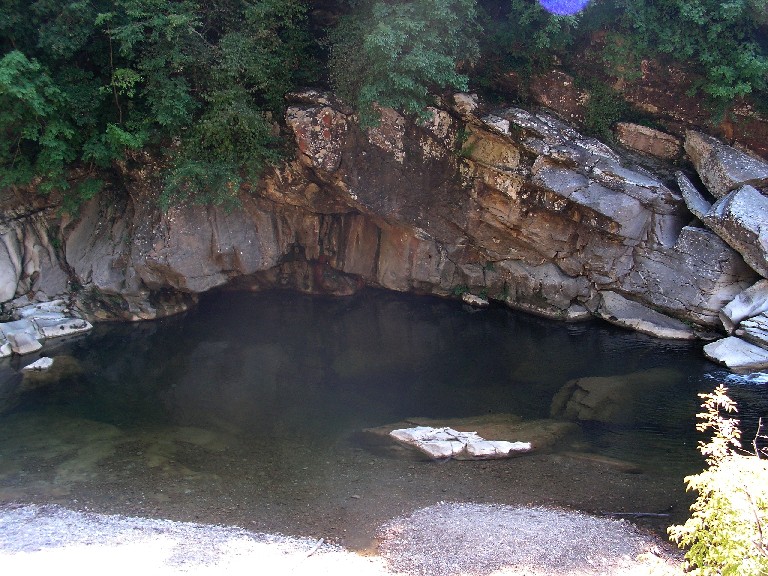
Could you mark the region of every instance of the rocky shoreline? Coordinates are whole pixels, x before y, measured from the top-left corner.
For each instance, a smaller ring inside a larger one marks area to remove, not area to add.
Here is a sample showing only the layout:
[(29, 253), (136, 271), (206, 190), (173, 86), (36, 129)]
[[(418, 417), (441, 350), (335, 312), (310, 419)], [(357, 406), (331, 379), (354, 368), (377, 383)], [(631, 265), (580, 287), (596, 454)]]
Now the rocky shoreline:
[(65, 296), (87, 321), (153, 319), (192, 307), (200, 294), (217, 288), (256, 290), (279, 287), (313, 293), (348, 295), (366, 286), (496, 302), (525, 311), (571, 322), (594, 317), (662, 338), (696, 339), (730, 338), (705, 350), (712, 359), (740, 372), (768, 368), (768, 344), (762, 335), (768, 298), (761, 282), (767, 273), (768, 165), (764, 160), (691, 129), (685, 134), (684, 161), (665, 159), (655, 144), (675, 137), (645, 127), (621, 124), (621, 139), (632, 152), (585, 136), (549, 112), (510, 108), (491, 110), (472, 95), (458, 94), (431, 109), (428, 121), (414, 123), (393, 110), (382, 110), (380, 126), (362, 131), (354, 114), (331, 94), (308, 91), (289, 96), (285, 137), (294, 140), (298, 157), (267, 173), (259, 184), (242, 190), (239, 208), (230, 212), (217, 207), (183, 206), (162, 212), (156, 204), (161, 182), (149, 159), (139, 157), (121, 167), (120, 181), (83, 205), (76, 216), (62, 215), (56, 206), (3, 202), (0, 260), (0, 300), (10, 320), (21, 299), (43, 301)]

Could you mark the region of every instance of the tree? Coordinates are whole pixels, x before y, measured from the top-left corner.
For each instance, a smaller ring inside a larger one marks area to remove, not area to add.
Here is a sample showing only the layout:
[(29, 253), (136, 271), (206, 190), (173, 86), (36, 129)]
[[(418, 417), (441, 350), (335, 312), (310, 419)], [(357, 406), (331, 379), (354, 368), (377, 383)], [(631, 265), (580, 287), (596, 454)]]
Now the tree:
[(478, 56), (476, 5), (474, 0), (445, 0), (365, 1), (355, 4), (353, 12), (342, 19), (331, 35), (330, 71), (333, 84), (341, 97), (356, 106), (360, 113), (363, 126), (376, 123), (375, 106), (390, 107), (412, 114), (422, 115), (431, 102), (430, 93), (448, 88), (462, 90), (468, 89), (468, 77), (458, 71), (459, 64), (473, 62)]
[[(21, 185), (42, 179), (40, 191), (69, 188), (68, 172), (75, 163), (87, 168), (96, 177), (132, 149), (148, 149), (167, 166), (164, 202), (232, 202), (242, 179), (256, 180), (264, 166), (280, 157), (272, 119), (282, 114), (284, 92), (310, 77), (307, 71), (316, 68), (306, 54), (310, 41), (306, 31), (306, 4), (300, 0), (84, 0), (78, 1), (38, 0), (32, 4), (10, 0), (0, 10), (0, 44), (5, 52), (0, 63), (0, 164), (0, 186)], [(93, 193), (93, 186), (78, 189)]]

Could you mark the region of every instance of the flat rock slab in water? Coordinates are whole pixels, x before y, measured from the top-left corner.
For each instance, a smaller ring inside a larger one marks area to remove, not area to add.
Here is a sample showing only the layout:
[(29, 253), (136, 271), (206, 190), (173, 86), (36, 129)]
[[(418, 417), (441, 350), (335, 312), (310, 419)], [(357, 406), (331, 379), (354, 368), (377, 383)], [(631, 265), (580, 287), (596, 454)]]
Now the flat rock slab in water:
[(512, 457), (522, 453), (530, 452), (532, 448), (531, 442), (512, 442), (500, 440), (486, 440), (474, 432), (461, 432), (448, 427), (436, 428), (421, 426), (411, 428), (397, 429), (390, 432), (390, 436), (399, 442), (413, 447), (434, 459), (444, 459), (451, 458), (461, 460), (495, 459)]
[(768, 368), (768, 351), (760, 347), (733, 336), (710, 343), (704, 347), (704, 354), (711, 360), (727, 367), (735, 372), (753, 372)]
[(514, 414), (487, 414), (460, 418), (436, 419), (417, 417), (373, 428), (369, 428), (361, 430), (361, 440), (369, 449), (412, 454), (423, 454), (417, 448), (398, 441), (390, 434), (393, 430), (423, 427), (438, 429), (448, 427), (454, 430), (471, 430), (481, 438), (505, 439), (509, 440), (524, 439), (536, 452), (547, 451), (555, 448), (568, 450), (575, 449), (574, 444), (578, 445), (581, 439), (581, 428), (577, 423), (546, 419), (526, 420)]

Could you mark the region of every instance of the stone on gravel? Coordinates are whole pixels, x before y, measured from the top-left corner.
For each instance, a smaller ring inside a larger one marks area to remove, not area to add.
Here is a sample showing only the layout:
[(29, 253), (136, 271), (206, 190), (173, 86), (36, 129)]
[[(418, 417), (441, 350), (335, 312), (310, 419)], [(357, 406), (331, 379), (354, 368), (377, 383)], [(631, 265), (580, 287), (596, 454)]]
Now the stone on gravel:
[(704, 348), (704, 353), (706, 357), (715, 362), (723, 365), (736, 372), (754, 372), (768, 368), (768, 351), (760, 347), (734, 336), (732, 336), (707, 344)]

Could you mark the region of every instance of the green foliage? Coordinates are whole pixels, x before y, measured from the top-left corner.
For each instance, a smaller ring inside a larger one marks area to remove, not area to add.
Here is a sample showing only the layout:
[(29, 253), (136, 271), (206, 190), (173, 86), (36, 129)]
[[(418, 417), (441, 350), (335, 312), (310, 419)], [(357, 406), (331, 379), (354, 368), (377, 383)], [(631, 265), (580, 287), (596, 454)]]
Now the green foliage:
[[(310, 80), (315, 65), (306, 55), (310, 41), (305, 29), (306, 3), (300, 0), (222, 0), (212, 3), (195, 0), (95, 0), (82, 1), (38, 0), (32, 3), (7, 0), (0, 9), (0, 45), (4, 49), (0, 73), (0, 186), (21, 185), (42, 179), (40, 190), (67, 189), (69, 169), (76, 163), (102, 172), (131, 150), (148, 148), (168, 166), (165, 200), (177, 202), (233, 198), (242, 179), (255, 180), (266, 165), (280, 156), (270, 119), (282, 113), (284, 94), (299, 82)], [(94, 191), (91, 185), (72, 188), (81, 201)]]
[(448, 88), (463, 90), (468, 89), (468, 78), (457, 70), (459, 63), (475, 61), (478, 51), (475, 0), (413, 0), (390, 2), (372, 0), (361, 2), (353, 13), (343, 18), (331, 36), (330, 72), (334, 86), (342, 98), (354, 104), (360, 113), (363, 126), (374, 125), (378, 121), (375, 106), (390, 107), (412, 114), (423, 116), (430, 101), (430, 92)]
[(741, 445), (738, 421), (721, 415), (720, 411), (733, 412), (736, 408), (725, 387), (719, 386), (713, 393), (700, 395), (704, 400), (704, 412), (698, 415), (697, 430), (712, 432), (712, 440), (700, 444), (700, 450), (707, 459), (708, 468), (700, 473), (686, 478), (687, 489), (698, 491), (697, 501), (691, 506), (692, 516), (683, 525), (669, 527), (670, 538), (686, 549), (686, 569), (689, 574), (704, 576), (717, 575), (756, 576), (768, 573), (768, 460), (761, 457), (761, 453), (745, 454), (738, 451)]
[(635, 46), (643, 53), (664, 55), (678, 61), (695, 63), (705, 78), (700, 89), (715, 101), (728, 102), (737, 97), (768, 88), (768, 55), (765, 44), (760, 45), (758, 24), (765, 19), (768, 2), (764, 0), (663, 0), (648, 2), (637, 0), (612, 0), (622, 12), (618, 24), (629, 33)]
[(617, 121), (634, 119), (634, 115), (629, 105), (614, 89), (600, 82), (588, 81), (578, 83), (587, 90), (590, 95), (585, 107), (584, 122), (585, 132), (607, 141), (613, 141), (612, 127)]

